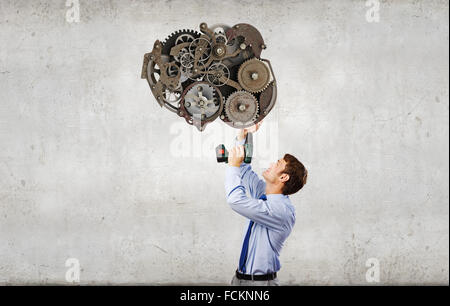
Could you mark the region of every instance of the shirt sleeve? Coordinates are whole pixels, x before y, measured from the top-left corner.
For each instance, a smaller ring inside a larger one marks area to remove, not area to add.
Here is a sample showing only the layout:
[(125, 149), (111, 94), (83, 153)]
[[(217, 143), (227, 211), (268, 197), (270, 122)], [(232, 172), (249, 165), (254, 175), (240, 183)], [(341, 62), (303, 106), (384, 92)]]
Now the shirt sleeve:
[(241, 175), (240, 168), (232, 166), (227, 166), (226, 173), (225, 188), (226, 192), (227, 202), (234, 211), (247, 218), (270, 229), (277, 231), (283, 231), (283, 221), (280, 215), (276, 214), (271, 207), (268, 201), (259, 199), (249, 198), (246, 194), (245, 188), (241, 180)]
[[(251, 165), (246, 163), (242, 162), (240, 166), (240, 172), (242, 184), (252, 197), (258, 199), (264, 193), (266, 186), (265, 180), (259, 178), (257, 174), (252, 170)], [(235, 146), (242, 145), (245, 143), (245, 139), (243, 140), (238, 140), (236, 136), (235, 141)]]

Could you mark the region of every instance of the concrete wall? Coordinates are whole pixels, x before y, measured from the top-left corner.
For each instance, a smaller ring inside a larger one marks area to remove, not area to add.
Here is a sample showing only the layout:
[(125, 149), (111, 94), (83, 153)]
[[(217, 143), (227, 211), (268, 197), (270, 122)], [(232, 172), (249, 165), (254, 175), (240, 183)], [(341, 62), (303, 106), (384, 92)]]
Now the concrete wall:
[(80, 22), (68, 23), (66, 1), (0, 0), (0, 284), (66, 284), (67, 258), (79, 260), (81, 284), (181, 284), (190, 283), (229, 284), (238, 261), (246, 220), (232, 211), (225, 202), (223, 182), (225, 166), (215, 164), (213, 146), (226, 140), (228, 144), (236, 131), (217, 121), (200, 134), (172, 113), (159, 107), (140, 75), (143, 53), (150, 52), (155, 39), (163, 39), (176, 29), (191, 28), (197, 30), (200, 23), (250, 23), (260, 30), (269, 48), (261, 54), (272, 62), (278, 82), (278, 103), (255, 138), (257, 146), (254, 167), (259, 173), (269, 162), (287, 151), (299, 157), (309, 169), (309, 182), (300, 193), (291, 197), (297, 212), (297, 222), (281, 253), (280, 284), (366, 284), (367, 259), (377, 258), (380, 270), (380, 284), (449, 284), (449, 95), (448, 1), (380, 1), (378, 22), (365, 13), (376, 8), (376, 1), (327, 1), (158, 1), (128, 0), (80, 1)]

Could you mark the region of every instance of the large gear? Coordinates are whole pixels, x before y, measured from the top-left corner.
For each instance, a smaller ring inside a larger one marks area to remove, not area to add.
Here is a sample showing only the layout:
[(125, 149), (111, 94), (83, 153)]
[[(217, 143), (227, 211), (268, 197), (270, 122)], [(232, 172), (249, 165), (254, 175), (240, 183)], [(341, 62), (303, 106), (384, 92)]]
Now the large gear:
[[(175, 46), (184, 42), (189, 42), (189, 43), (196, 39), (200, 37), (200, 33), (194, 30), (188, 29), (184, 29), (182, 30), (178, 30), (170, 34), (165, 40), (162, 44), (163, 46), (161, 53), (169, 56), (170, 54), (171, 49)], [(174, 56), (177, 57), (177, 55)]]
[(242, 88), (248, 91), (253, 93), (262, 92), (268, 85), (270, 81), (270, 73), (269, 69), (266, 64), (262, 61), (256, 58), (252, 58), (244, 62), (240, 67), (238, 73), (238, 81)]
[[(223, 24), (209, 26), (205, 23), (201, 23), (199, 32), (190, 29), (178, 30), (169, 35), (163, 42), (156, 40), (150, 53), (145, 54), (140, 78), (146, 79), (155, 98), (160, 106), (164, 107), (182, 117), (190, 124), (203, 131), (206, 125), (220, 116), (222, 121), (234, 128), (243, 128), (259, 122), (270, 112), (276, 101), (276, 81), (269, 61), (260, 57), (261, 53), (266, 47), (259, 31), (251, 25), (242, 23), (230, 27)], [(222, 97), (228, 97), (227, 103)]]
[[(185, 43), (189, 43), (195, 40), (195, 37), (191, 34), (184, 33), (179, 35), (178, 35), (175, 42), (175, 45), (179, 45)], [(187, 54), (190, 55), (189, 52), (188, 47), (184, 47), (177, 53), (179, 54), (174, 55), (174, 59), (178, 62), (180, 62), (180, 59), (182, 56)]]
[(216, 114), (220, 107), (220, 102), (217, 96), (215, 89), (206, 83), (196, 82), (192, 86), (187, 92), (184, 97), (184, 105), (189, 114), (194, 117), (201, 117), (201, 120), (205, 120), (211, 117)]
[(223, 108), (223, 99), (219, 90), (214, 86), (206, 82), (203, 81), (199, 82), (194, 82), (186, 88), (182, 96), (180, 116), (184, 116), (188, 123), (195, 125), (201, 132), (208, 122), (215, 120), (222, 112)]
[(248, 92), (244, 91), (236, 91), (230, 95), (227, 99), (225, 103), (225, 112), (227, 117), (232, 123), (234, 127), (244, 128), (253, 125), (258, 115), (259, 106), (258, 101), (255, 96)]

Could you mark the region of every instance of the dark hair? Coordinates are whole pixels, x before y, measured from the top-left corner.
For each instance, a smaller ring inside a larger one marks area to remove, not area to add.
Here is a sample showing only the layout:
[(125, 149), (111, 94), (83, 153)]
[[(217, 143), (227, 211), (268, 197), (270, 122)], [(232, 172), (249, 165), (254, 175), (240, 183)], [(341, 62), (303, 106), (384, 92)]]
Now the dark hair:
[(285, 195), (290, 195), (295, 193), (299, 191), (306, 184), (307, 180), (308, 171), (300, 161), (295, 157), (289, 154), (285, 154), (283, 158), (286, 163), (285, 169), (281, 172), (289, 175), (288, 181), (284, 182), (284, 185), (281, 192)]

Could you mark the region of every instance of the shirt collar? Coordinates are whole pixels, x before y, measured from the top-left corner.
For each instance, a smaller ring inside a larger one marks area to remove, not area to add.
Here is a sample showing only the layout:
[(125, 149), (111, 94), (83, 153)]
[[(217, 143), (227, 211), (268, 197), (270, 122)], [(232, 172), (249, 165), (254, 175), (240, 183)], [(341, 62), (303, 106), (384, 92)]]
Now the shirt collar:
[(288, 198), (288, 196), (283, 194), (266, 194), (267, 198), (278, 199), (284, 199)]

